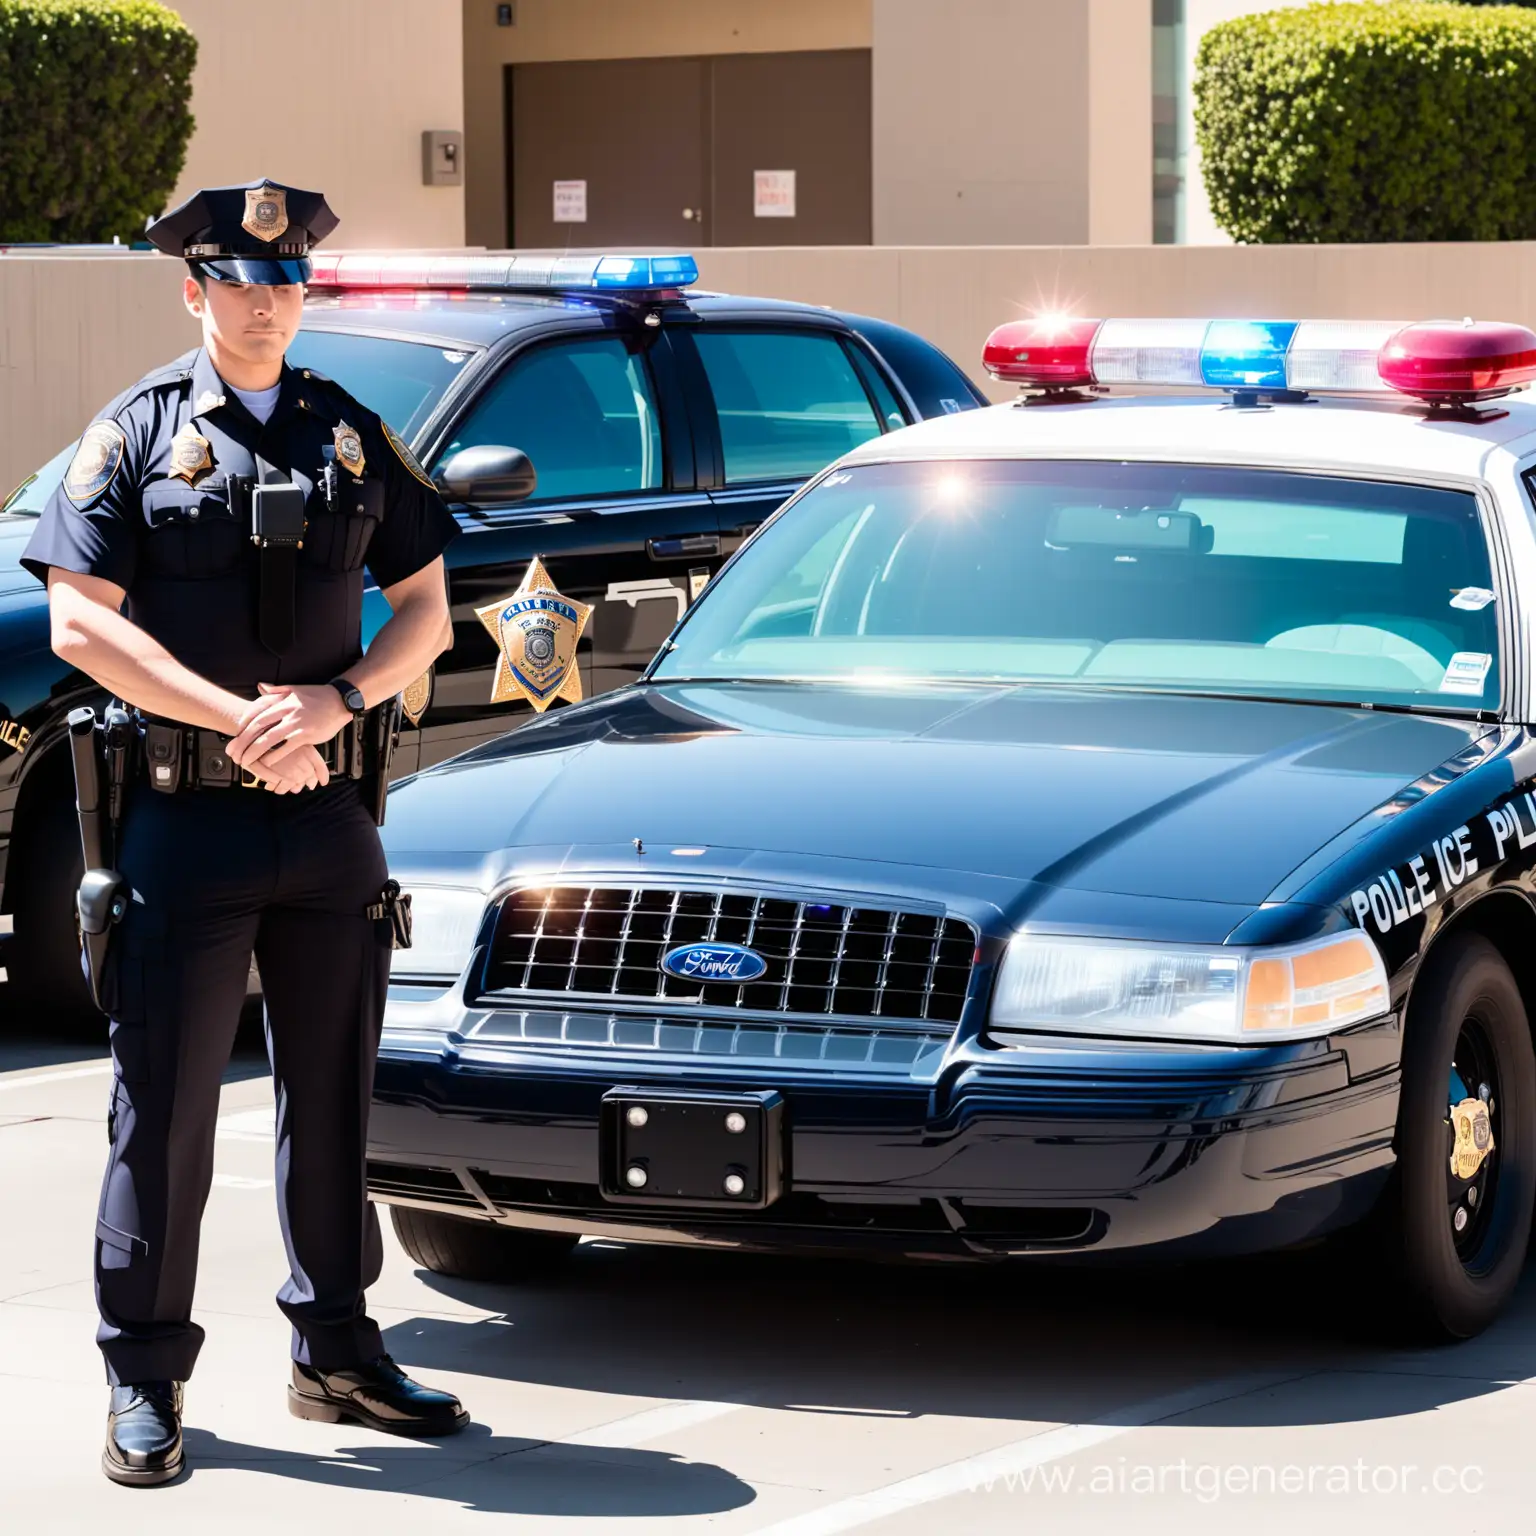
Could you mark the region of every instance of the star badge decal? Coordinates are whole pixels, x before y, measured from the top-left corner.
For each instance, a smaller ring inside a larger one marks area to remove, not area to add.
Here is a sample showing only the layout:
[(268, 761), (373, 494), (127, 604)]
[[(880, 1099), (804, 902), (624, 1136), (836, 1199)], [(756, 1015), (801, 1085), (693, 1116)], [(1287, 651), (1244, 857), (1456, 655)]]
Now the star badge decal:
[(498, 658), (490, 703), (525, 699), (541, 714), (558, 697), (577, 703), (583, 696), (576, 660), (577, 646), (593, 609), (559, 593), (539, 558), (533, 558), (516, 592), (475, 612), (498, 646)]

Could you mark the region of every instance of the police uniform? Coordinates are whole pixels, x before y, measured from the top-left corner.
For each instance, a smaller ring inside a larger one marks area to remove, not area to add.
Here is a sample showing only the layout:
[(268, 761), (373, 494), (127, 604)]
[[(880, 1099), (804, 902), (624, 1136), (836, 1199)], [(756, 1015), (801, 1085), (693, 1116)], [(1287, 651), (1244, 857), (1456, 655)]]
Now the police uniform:
[[(163, 722), (158, 737), (175, 748), (174, 770), (149, 756), (127, 789), (116, 863), (132, 893), (103, 978), (115, 1070), (110, 1119), (111, 1150), (95, 1229), (99, 1340), (113, 1385), (186, 1381), (204, 1336), (191, 1315), (201, 1213), (210, 1187), (220, 1080), (231, 1050), (254, 953), (265, 995), (267, 1040), (277, 1096), (276, 1194), (291, 1274), (277, 1298), (292, 1323), (298, 1388), (385, 1355), (363, 1299), (382, 1262), (378, 1220), (365, 1192), (365, 1130), (388, 975), (390, 930), (378, 907), (388, 874), (371, 806), (363, 795), (365, 720), (322, 749), (333, 772), (328, 786), (281, 796), (255, 784), (230, 762), (216, 733)], [(106, 579), (126, 590), (125, 615), (190, 669), (239, 696), (255, 699), (258, 683), (327, 684), (360, 660), (364, 569), (385, 589), (433, 562), (458, 527), (406, 447), (374, 413), (329, 379), (283, 365), (275, 407), (264, 425), (243, 405), (201, 348), (142, 378), (95, 418), (28, 544), (23, 564), (45, 582), (49, 566)], [(213, 281), (291, 283), (308, 277), (307, 248), (337, 224), (322, 196), (265, 182), (203, 191), (150, 227), (150, 238)], [(304, 494), (303, 542), (276, 559), (251, 536), (251, 489), (280, 479)]]

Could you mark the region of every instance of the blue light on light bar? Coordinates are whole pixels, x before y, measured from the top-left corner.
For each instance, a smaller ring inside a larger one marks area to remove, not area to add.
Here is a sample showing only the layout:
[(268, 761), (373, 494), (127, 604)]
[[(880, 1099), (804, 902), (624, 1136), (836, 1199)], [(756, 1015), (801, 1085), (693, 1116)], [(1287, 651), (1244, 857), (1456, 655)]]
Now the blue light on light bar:
[(1207, 386), (1231, 388), (1287, 389), (1286, 356), (1297, 327), (1296, 322), (1272, 322), (1216, 320), (1209, 324), (1202, 345), (1200, 359), (1202, 379)]
[(623, 256), (604, 256), (598, 261), (593, 278), (593, 286), (600, 289), (650, 289), (687, 287), (698, 281), (697, 261), (690, 255)]

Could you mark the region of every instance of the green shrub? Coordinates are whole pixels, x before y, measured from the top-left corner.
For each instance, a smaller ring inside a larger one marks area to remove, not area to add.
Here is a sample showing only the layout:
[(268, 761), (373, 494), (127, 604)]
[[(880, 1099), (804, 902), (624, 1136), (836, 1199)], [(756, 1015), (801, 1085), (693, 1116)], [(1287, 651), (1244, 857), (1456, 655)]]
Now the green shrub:
[(180, 174), (194, 122), (189, 107), (197, 41), (178, 15), (154, 0), (0, 0), (0, 241), (94, 241), (141, 238), (146, 216), (161, 212)]
[(1516, 7), (1397, 0), (1387, 4), (1324, 4), (1247, 16), (1212, 27), (1201, 40), (1196, 63), (1195, 118), (1206, 187), (1216, 221), (1242, 242), (1339, 242), (1526, 239), (1536, 237), (1536, 12)]

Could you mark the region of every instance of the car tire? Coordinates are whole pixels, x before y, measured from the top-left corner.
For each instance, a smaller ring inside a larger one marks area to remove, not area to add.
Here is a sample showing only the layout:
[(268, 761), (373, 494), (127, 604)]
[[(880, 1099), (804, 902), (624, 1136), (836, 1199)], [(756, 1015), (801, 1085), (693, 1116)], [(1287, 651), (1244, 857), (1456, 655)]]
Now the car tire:
[(14, 931), (5, 948), (10, 1012), (45, 1013), (52, 1021), (100, 1019), (82, 970), (74, 903), (84, 868), (71, 778), (66, 773), (49, 771), (59, 765), (51, 764), (36, 770), (48, 774), (25, 799), (25, 818), (6, 873), (7, 903), (13, 913)]
[(409, 1258), (433, 1273), (466, 1280), (512, 1282), (534, 1277), (553, 1268), (571, 1252), (579, 1239), (562, 1234), (527, 1231), (498, 1225), (486, 1220), (458, 1217), (392, 1204), (390, 1212), (395, 1234)]
[[(1523, 998), (1506, 963), (1491, 942), (1474, 933), (1450, 937), (1432, 950), (1411, 994), (1402, 1061), (1402, 1081), (1396, 1141), (1398, 1160), (1381, 1208), (1388, 1241), (1379, 1251), (1409, 1330), (1416, 1338), (1443, 1341), (1469, 1338), (1486, 1328), (1507, 1305), (1523, 1271), (1536, 1199), (1536, 1060)], [(1459, 1180), (1450, 1165), (1454, 1136), (1449, 1112), (1458, 1093), (1477, 1097), (1486, 1084), (1494, 1146), (1471, 1181)]]

